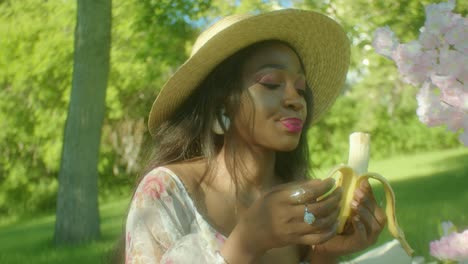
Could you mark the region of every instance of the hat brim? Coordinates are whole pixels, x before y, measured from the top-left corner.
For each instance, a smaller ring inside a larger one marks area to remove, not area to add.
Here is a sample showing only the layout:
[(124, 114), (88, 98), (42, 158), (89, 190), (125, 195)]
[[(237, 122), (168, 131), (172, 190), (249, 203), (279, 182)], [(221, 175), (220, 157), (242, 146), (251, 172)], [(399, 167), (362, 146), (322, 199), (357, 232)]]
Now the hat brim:
[(322, 14), (311, 11), (292, 9), (284, 9), (245, 18), (232, 24), (213, 36), (176, 71), (165, 84), (153, 104), (149, 117), (148, 124), (150, 132), (153, 136), (157, 128), (163, 121), (168, 119), (183, 102), (190, 96), (193, 91), (209, 74), (214, 68), (227, 58), (242, 49), (255, 43), (267, 40), (277, 40), (285, 42), (295, 49), (303, 63), (308, 85), (312, 89), (313, 100), (311, 124), (316, 123), (334, 102), (343, 88), (350, 60), (350, 46), (348, 38), (340, 25), (330, 18)]

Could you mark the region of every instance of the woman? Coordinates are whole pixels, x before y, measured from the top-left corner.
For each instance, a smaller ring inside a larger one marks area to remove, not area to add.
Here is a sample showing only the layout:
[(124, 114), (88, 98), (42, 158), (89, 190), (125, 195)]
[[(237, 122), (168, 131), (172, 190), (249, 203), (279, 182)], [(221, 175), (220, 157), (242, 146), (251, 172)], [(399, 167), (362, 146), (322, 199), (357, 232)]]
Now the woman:
[(149, 118), (149, 129), (156, 142), (154, 161), (149, 172), (141, 180), (133, 198), (126, 225), (126, 263), (297, 263), (305, 261), (313, 263), (335, 263), (340, 256), (362, 250), (375, 242), (385, 223), (385, 214), (376, 204), (368, 183), (362, 185), (355, 196), (353, 221), (348, 222), (345, 233), (336, 235), (341, 189), (337, 189), (323, 200), (316, 200), (332, 188), (333, 180), (307, 180), (309, 161), (306, 133), (309, 125), (315, 123), (334, 101), (343, 85), (349, 61), (349, 43), (342, 29), (332, 20), (318, 13), (299, 10), (281, 10), (254, 16), (234, 16), (223, 19), (202, 33), (195, 44), (191, 56), (166, 83), (154, 103)]

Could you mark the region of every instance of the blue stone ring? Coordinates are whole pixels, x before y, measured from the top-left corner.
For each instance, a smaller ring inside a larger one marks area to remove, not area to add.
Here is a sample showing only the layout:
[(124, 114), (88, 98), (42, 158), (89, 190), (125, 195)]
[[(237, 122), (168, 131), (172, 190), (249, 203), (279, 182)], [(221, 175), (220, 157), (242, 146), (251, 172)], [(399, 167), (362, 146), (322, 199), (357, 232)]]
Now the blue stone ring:
[(316, 218), (313, 213), (308, 210), (307, 204), (305, 204), (304, 217), (304, 222), (305, 222), (310, 225), (311, 225), (315, 222)]

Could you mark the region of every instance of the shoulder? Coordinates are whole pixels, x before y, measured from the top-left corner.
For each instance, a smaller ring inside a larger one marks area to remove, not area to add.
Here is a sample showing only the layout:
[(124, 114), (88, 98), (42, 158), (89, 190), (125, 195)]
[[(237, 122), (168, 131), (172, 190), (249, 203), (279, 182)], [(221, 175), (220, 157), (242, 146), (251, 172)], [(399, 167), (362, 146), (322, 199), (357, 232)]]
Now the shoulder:
[(163, 167), (157, 167), (150, 171), (143, 177), (139, 183), (134, 195), (134, 199), (137, 203), (139, 208), (143, 201), (163, 200), (163, 198), (176, 195), (181, 196), (183, 195), (183, 187), (179, 181), (174, 173), (168, 169)]
[(206, 170), (206, 163), (204, 159), (196, 159), (198, 160), (179, 162), (181, 163), (175, 163), (163, 166), (165, 169), (172, 172), (179, 179), (186, 189), (190, 194), (194, 195), (198, 194), (201, 190), (203, 180)]
[(143, 221), (149, 225), (153, 226), (153, 223), (170, 223), (176, 220), (183, 226), (187, 228), (189, 224), (194, 218), (194, 214), (195, 206), (188, 190), (185, 184), (177, 173), (181, 171), (177, 167), (169, 166), (155, 168), (145, 175), (141, 180), (133, 196), (128, 215), (128, 222), (130, 226), (134, 222), (139, 222)]

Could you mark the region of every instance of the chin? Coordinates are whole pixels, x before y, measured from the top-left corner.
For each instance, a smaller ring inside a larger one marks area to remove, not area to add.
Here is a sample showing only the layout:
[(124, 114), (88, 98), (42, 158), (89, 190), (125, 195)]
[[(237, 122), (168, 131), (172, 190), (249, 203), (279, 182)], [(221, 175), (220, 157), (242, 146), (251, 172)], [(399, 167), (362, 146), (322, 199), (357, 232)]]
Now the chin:
[(276, 151), (283, 152), (289, 152), (294, 150), (298, 147), (299, 143), (299, 140), (298, 140), (294, 142), (284, 142), (284, 144), (280, 144), (277, 146), (276, 147)]

